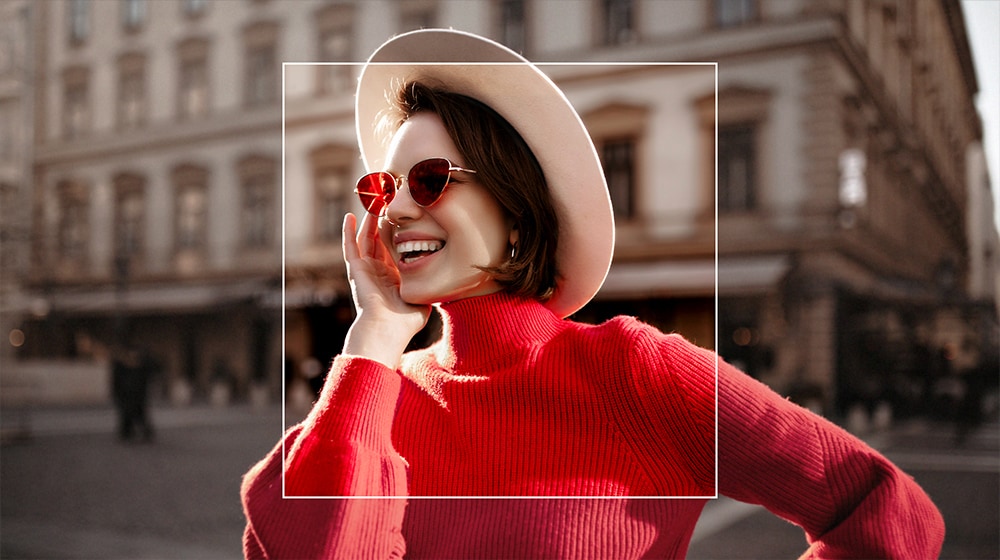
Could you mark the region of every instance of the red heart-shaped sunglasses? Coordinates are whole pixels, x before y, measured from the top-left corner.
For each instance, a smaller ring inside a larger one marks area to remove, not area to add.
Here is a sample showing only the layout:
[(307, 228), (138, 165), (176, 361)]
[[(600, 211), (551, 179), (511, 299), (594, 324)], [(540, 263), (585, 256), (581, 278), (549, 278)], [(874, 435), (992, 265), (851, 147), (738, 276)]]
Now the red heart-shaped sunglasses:
[[(451, 173), (456, 172), (476, 173), (476, 171), (455, 166), (446, 158), (436, 157), (423, 160), (413, 165), (405, 177), (412, 200), (422, 207), (431, 206), (439, 200), (444, 190), (451, 182)], [(403, 176), (395, 176), (385, 170), (366, 174), (359, 179), (355, 190), (366, 210), (374, 216), (381, 216), (402, 185)]]

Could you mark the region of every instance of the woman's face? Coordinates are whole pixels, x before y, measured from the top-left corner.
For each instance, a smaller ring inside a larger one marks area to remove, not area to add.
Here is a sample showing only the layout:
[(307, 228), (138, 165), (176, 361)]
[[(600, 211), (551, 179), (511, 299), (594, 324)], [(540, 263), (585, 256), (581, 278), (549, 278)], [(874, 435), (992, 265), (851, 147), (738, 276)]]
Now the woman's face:
[[(411, 197), (406, 180), (402, 184), (379, 223), (379, 235), (395, 261), (401, 276), (400, 292), (403, 300), (413, 304), (441, 303), (496, 292), (502, 288), (489, 274), (475, 267), (496, 267), (508, 257), (510, 245), (516, 241), (516, 233), (499, 205), (483, 186), (476, 182), (476, 173), (454, 172), (450, 184), (436, 203), (426, 208), (417, 205)], [(387, 155), (386, 170), (396, 176), (405, 176), (414, 164), (428, 158), (445, 157), (455, 166), (467, 167), (438, 116), (427, 112), (418, 112), (405, 121), (393, 137)]]

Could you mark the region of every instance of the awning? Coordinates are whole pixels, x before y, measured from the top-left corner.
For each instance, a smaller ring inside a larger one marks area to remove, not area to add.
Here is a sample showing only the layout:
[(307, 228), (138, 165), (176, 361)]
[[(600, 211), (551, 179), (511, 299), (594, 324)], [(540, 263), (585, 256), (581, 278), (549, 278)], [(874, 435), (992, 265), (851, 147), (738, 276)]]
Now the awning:
[(195, 284), (187, 285), (166, 284), (152, 285), (131, 285), (121, 291), (109, 285), (90, 289), (84, 288), (71, 288), (51, 293), (46, 297), (49, 310), (67, 313), (111, 313), (120, 311), (131, 312), (160, 312), (208, 310), (221, 305), (227, 305), (243, 301), (258, 301), (266, 298), (276, 288), (269, 288), (264, 280), (229, 283)]
[(602, 299), (635, 299), (649, 297), (714, 296), (717, 290), (720, 295), (760, 291), (774, 287), (790, 267), (787, 255), (774, 256), (720, 257), (717, 268), (714, 259), (685, 260), (629, 263), (616, 263), (612, 267), (598, 297)]

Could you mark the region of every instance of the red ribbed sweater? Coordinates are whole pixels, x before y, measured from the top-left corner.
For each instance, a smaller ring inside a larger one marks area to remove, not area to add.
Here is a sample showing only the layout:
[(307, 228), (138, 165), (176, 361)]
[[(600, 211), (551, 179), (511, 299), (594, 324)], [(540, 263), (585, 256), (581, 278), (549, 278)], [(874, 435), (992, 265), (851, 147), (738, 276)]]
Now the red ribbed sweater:
[[(683, 558), (706, 497), (715, 495), (716, 371), (718, 367), (718, 493), (763, 506), (804, 528), (809, 544), (805, 557), (936, 558), (944, 536), (943, 519), (915, 482), (872, 449), (829, 422), (789, 402), (699, 347), (630, 318), (618, 318), (596, 327), (559, 319), (538, 303), (500, 293), (441, 305), (444, 335), (433, 347), (405, 355), (399, 373), (363, 357), (341, 356), (335, 360), (323, 392), (307, 419), (287, 432), (282, 442), (244, 477), (242, 495), (247, 522), (243, 549), (248, 558), (384, 558), (397, 556), (443, 558)], [(282, 465), (287, 496), (367, 496), (363, 498), (282, 498)]]

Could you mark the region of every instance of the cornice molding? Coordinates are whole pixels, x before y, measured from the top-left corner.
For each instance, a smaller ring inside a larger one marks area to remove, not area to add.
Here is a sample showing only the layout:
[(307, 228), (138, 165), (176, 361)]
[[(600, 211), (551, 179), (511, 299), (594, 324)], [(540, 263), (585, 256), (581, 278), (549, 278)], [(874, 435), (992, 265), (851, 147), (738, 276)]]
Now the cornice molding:
[(272, 135), (276, 140), (280, 140), (281, 126), (280, 105), (252, 110), (240, 110), (208, 119), (159, 125), (149, 125), (143, 128), (123, 134), (116, 134), (110, 131), (105, 134), (92, 134), (71, 142), (57, 141), (38, 146), (35, 153), (35, 164), (41, 166), (83, 162), (140, 153), (148, 151), (161, 151), (175, 147), (186, 147), (195, 144), (224, 140), (230, 141), (258, 134)]

